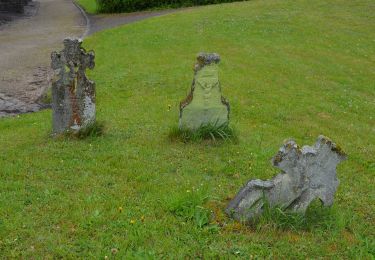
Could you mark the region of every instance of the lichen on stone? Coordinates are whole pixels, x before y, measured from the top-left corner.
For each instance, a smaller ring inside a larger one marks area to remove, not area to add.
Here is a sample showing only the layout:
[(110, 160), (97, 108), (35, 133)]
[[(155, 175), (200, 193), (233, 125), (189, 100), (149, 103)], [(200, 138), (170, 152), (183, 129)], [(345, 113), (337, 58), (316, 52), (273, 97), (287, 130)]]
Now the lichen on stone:
[(339, 181), (336, 176), (336, 167), (341, 161), (347, 159), (345, 154), (342, 150), (336, 151), (338, 146), (325, 136), (319, 136), (314, 146), (304, 146), (300, 149), (294, 140), (287, 140), (271, 161), (272, 165), (280, 169), (281, 173), (269, 180), (264, 181), (260, 180), (251, 180), (243, 187), (232, 201), (228, 205), (226, 212), (235, 219), (248, 221), (257, 217), (262, 214), (266, 203), (272, 207), (280, 207), (285, 210), (293, 212), (305, 213), (310, 203), (317, 198), (321, 200), (324, 206), (329, 206), (333, 204), (334, 195), (339, 184)]
[(218, 65), (220, 61), (220, 56), (215, 53), (199, 53), (197, 57), (197, 61), (194, 68), (194, 79), (189, 94), (184, 100), (180, 102), (180, 116), (179, 125), (180, 129), (185, 128), (193, 131), (203, 126), (209, 125), (218, 126), (227, 125), (229, 122), (229, 115), (230, 109), (229, 102), (221, 95), (221, 86), (219, 80), (218, 69)]
[(51, 57), (52, 62), (51, 66), (55, 73), (55, 77), (52, 84), (52, 99), (53, 121), (53, 134), (59, 134), (71, 131), (75, 133), (82, 130), (82, 129), (95, 123), (95, 104), (96, 100), (95, 89), (95, 83), (87, 78), (85, 73), (87, 68), (93, 69), (95, 65), (95, 56), (93, 51), (88, 52), (81, 46), (83, 42), (79, 39), (72, 39), (68, 38), (64, 40), (64, 49), (59, 52), (52, 52)]

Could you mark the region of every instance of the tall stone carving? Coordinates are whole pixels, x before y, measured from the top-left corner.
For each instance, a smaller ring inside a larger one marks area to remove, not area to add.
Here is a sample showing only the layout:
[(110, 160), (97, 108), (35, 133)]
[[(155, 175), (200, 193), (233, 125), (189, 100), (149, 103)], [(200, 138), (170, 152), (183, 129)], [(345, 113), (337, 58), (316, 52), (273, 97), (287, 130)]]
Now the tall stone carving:
[(53, 120), (53, 130), (54, 134), (58, 134), (66, 132), (71, 132), (75, 133), (95, 123), (95, 83), (87, 78), (85, 72), (87, 68), (93, 69), (95, 65), (94, 60), (94, 51), (87, 52), (81, 47), (82, 41), (79, 39), (64, 39), (64, 49), (60, 52), (53, 52), (51, 55), (52, 63), (52, 67), (55, 71), (55, 78), (52, 84), (52, 98)]
[(221, 88), (218, 73), (218, 65), (220, 61), (220, 55), (213, 53), (200, 53), (197, 58), (197, 62), (194, 70), (195, 74), (190, 93), (185, 100), (180, 103), (180, 114), (179, 127), (194, 130), (198, 129), (201, 126), (209, 124), (219, 126), (229, 123), (229, 116), (230, 108), (229, 104), (221, 94)]
[(227, 214), (238, 220), (248, 221), (262, 214), (266, 202), (271, 207), (277, 207), (293, 212), (305, 213), (309, 205), (314, 199), (319, 198), (325, 207), (333, 204), (334, 195), (339, 184), (339, 181), (336, 176), (336, 167), (341, 161), (346, 159), (346, 156), (336, 144), (326, 137), (319, 136), (314, 146), (304, 146), (301, 148), (292, 140), (286, 142), (272, 160), (273, 166), (279, 168), (282, 172), (271, 179), (266, 181), (258, 180), (250, 180), (239, 192), (236, 196), (229, 204), (226, 210)]

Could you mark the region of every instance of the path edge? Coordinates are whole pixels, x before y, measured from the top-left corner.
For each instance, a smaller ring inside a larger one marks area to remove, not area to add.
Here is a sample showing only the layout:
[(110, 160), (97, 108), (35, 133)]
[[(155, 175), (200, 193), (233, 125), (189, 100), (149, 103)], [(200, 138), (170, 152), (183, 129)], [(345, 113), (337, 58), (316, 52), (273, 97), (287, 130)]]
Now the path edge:
[(72, 0), (73, 4), (79, 9), (86, 22), (86, 28), (84, 33), (82, 34), (81, 38), (82, 40), (88, 36), (89, 34), (89, 32), (91, 27), (91, 23), (89, 18), (85, 10), (74, 0)]

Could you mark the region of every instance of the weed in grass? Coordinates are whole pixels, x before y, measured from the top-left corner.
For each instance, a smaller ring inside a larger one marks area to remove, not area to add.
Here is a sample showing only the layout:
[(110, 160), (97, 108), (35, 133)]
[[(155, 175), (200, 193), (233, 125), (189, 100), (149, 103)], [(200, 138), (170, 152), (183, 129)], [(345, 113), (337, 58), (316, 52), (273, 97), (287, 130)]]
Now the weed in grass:
[(191, 130), (186, 128), (182, 128), (176, 127), (172, 128), (169, 134), (169, 138), (174, 141), (175, 140), (179, 140), (185, 143), (192, 142), (200, 142), (204, 140), (207, 140), (215, 142), (220, 141), (229, 141), (238, 142), (238, 136), (236, 131), (231, 127), (227, 124), (222, 124), (224, 125), (217, 126), (213, 124), (202, 125), (202, 126), (195, 130)]
[(186, 221), (193, 221), (200, 229), (209, 224), (211, 216), (211, 211), (202, 206), (209, 198), (207, 190), (203, 189), (204, 190), (198, 190), (194, 191), (188, 190), (187, 191), (170, 198), (167, 204), (168, 206), (168, 210), (177, 216), (182, 217)]

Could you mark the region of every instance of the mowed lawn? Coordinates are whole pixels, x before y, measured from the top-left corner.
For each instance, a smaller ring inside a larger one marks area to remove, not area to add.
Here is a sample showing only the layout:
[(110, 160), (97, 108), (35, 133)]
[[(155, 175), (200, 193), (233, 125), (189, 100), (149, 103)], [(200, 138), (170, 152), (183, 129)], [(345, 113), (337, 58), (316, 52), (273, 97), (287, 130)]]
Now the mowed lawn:
[(96, 0), (76, 0), (76, 4), (77, 2), (87, 13), (94, 14), (97, 12), (97, 4)]
[[(256, 257), (287, 258), (320, 258), (374, 259), (375, 248), (375, 2), (371, 0), (315, 0), (256, 0), (245, 2), (201, 7), (147, 20), (96, 34), (86, 39), (84, 45), (96, 51), (96, 69), (87, 73), (97, 84), (97, 118), (105, 124), (105, 135), (79, 140), (65, 138), (51, 139), (51, 110), (0, 120), (0, 256), (7, 258), (127, 258), (246, 258)], [(270, 159), (278, 150), (285, 139), (293, 137), (301, 145), (314, 143), (319, 134), (324, 134), (337, 142), (350, 157), (338, 167), (338, 177), (341, 181), (332, 210), (320, 210), (318, 203), (308, 211), (305, 228), (293, 223), (285, 225), (278, 219), (265, 221), (260, 225), (242, 225), (226, 217), (223, 212), (229, 201), (247, 180), (254, 178), (267, 179), (279, 172), (270, 165)], [(224, 95), (231, 103), (231, 124), (238, 132), (239, 141), (191, 143), (170, 140), (167, 135), (178, 123), (178, 102), (187, 95), (193, 76), (193, 64), (199, 51), (216, 52), (221, 55), (220, 76)]]

